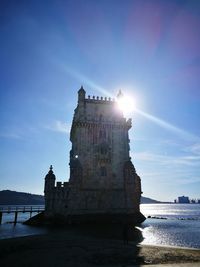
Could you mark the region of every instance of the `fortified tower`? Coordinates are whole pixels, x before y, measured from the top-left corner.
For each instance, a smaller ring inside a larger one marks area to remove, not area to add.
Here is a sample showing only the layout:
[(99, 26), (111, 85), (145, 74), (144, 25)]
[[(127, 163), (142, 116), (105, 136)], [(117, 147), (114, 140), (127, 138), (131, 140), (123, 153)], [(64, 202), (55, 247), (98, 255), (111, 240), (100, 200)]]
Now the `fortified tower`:
[(104, 222), (120, 222), (124, 221), (132, 223), (142, 222), (145, 218), (140, 212), (139, 208), (141, 193), (141, 187), (140, 178), (136, 173), (135, 169), (131, 161), (129, 153), (129, 141), (128, 132), (131, 127), (131, 119), (126, 120), (118, 107), (117, 102), (108, 98), (87, 96), (85, 91), (82, 86), (78, 92), (78, 103), (75, 110), (70, 135), (70, 139), (72, 146), (70, 153), (70, 175), (69, 182), (62, 183), (58, 181), (55, 187), (55, 176), (51, 168), (45, 179), (45, 209), (46, 216), (62, 215), (64, 220), (68, 221), (89, 222), (101, 221)]

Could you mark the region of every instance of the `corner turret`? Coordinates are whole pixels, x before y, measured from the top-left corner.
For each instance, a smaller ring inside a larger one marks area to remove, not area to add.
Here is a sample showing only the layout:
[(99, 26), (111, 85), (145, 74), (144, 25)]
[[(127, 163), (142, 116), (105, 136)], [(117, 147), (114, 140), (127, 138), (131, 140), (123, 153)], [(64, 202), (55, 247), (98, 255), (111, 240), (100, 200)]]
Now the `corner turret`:
[(117, 95), (117, 99), (119, 99), (123, 97), (123, 94), (121, 90), (120, 89)]
[(82, 85), (78, 92), (78, 102), (84, 101), (85, 99), (85, 95), (86, 93)]
[(53, 168), (51, 164), (50, 167), (49, 171), (45, 177), (45, 186), (44, 191), (45, 195), (48, 191), (50, 191), (54, 188), (55, 184), (56, 177), (54, 173), (53, 172)]

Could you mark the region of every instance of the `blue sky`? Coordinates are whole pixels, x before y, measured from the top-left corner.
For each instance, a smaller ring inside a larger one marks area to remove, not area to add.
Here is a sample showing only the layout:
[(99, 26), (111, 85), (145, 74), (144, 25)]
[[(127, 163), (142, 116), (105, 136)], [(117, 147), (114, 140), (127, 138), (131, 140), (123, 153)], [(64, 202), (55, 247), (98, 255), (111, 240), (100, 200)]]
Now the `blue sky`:
[(200, 198), (200, 88), (200, 2), (191, 0), (185, 1), (150, 0), (142, 1), (93, 0), (77, 1), (41, 1), (37, 0), (21, 1), (0, 1), (2, 15), (0, 19), (1, 38), (0, 60), (1, 64), (0, 95), (1, 122), (0, 141), (1, 158), (0, 165), (0, 190), (7, 189), (43, 194), (44, 177), (51, 163), (58, 180), (64, 181), (69, 179), (69, 152), (70, 148), (69, 133), (74, 109), (77, 103), (77, 90), (83, 85), (88, 94), (98, 96), (116, 95), (120, 88), (126, 94), (130, 94), (136, 99), (137, 109), (130, 116), (133, 120), (133, 127), (130, 132), (132, 160), (142, 180), (143, 195), (160, 200), (174, 200), (177, 196), (185, 194), (192, 198)]

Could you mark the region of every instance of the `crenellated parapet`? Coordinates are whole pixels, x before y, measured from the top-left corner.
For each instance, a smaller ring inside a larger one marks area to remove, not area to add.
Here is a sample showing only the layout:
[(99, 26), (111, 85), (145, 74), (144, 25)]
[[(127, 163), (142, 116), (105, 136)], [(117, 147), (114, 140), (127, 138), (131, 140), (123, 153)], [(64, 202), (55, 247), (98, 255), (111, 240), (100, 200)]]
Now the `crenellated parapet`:
[(129, 129), (132, 127), (131, 119), (126, 120), (123, 114), (118, 105), (118, 103), (115, 99), (110, 97), (106, 97), (92, 96), (92, 98), (89, 94), (86, 98), (86, 93), (82, 86), (78, 93), (78, 104), (75, 110), (72, 124), (71, 133), (73, 132), (73, 127), (85, 127), (89, 128), (104, 127), (108, 127)]
[(111, 103), (115, 102), (115, 99), (110, 97), (104, 97), (94, 96), (94, 95), (92, 96), (88, 95), (87, 99), (86, 97), (86, 93), (83, 87), (82, 85), (78, 92), (78, 102), (85, 102), (83, 101), (90, 102), (97, 102), (106, 104), (107, 102), (107, 104)]
[(49, 171), (45, 177), (45, 196), (47, 197), (51, 194), (56, 190), (58, 191), (60, 189), (68, 189), (69, 185), (69, 182), (63, 182), (57, 181), (56, 183), (56, 177), (54, 173), (53, 172), (53, 168), (51, 164)]
[(105, 104), (111, 104), (116, 103), (116, 102), (115, 98), (108, 97), (104, 97), (94, 96), (94, 95), (92, 96), (88, 95), (88, 97), (84, 100), (87, 102), (97, 102)]

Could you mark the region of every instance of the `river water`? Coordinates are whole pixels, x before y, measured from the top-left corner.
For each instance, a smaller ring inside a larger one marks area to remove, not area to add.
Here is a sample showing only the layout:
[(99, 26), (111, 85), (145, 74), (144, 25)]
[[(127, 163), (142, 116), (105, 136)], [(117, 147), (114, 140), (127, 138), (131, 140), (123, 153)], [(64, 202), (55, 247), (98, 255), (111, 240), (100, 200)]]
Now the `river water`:
[[(142, 244), (159, 245), (163, 245), (178, 246), (187, 247), (200, 248), (200, 204), (140, 204), (141, 211), (146, 217), (151, 216), (151, 217), (146, 219), (138, 228), (141, 230), (143, 238)], [(11, 223), (14, 219), (14, 214), (4, 214), (3, 216), (2, 225), (0, 225), (0, 239), (31, 235), (43, 234), (47, 233), (52, 230), (48, 228), (42, 227), (36, 227), (24, 225), (20, 222), (22, 222), (29, 218), (30, 214), (26, 213), (19, 213), (19, 222), (15, 226)]]
[(146, 217), (151, 216), (151, 218), (147, 218), (146, 220), (139, 228), (142, 232), (143, 237), (144, 239), (142, 243), (145, 244), (161, 245), (165, 245), (187, 247), (200, 248), (200, 204), (141, 204), (141, 211)]

